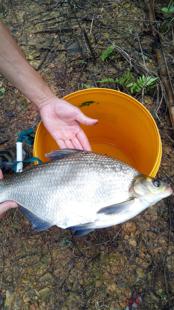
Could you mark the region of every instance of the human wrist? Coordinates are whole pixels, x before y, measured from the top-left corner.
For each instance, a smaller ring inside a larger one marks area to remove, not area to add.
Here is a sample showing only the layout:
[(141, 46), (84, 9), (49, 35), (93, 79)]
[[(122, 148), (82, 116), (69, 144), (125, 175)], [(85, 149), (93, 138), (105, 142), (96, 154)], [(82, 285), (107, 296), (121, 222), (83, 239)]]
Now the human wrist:
[(50, 94), (48, 91), (46, 94), (46, 92), (33, 94), (30, 98), (30, 101), (36, 106), (38, 110), (42, 110), (42, 108), (50, 104), (55, 100), (56, 96), (50, 91)]
[(33, 102), (37, 107), (40, 110), (38, 111), (42, 111), (44, 108), (44, 107), (54, 104), (56, 101), (57, 106), (59, 104), (59, 100), (61, 104), (62, 99), (59, 98), (52, 93), (51, 92), (49, 96), (45, 96), (41, 97), (38, 99), (36, 100), (38, 101), (33, 101)]

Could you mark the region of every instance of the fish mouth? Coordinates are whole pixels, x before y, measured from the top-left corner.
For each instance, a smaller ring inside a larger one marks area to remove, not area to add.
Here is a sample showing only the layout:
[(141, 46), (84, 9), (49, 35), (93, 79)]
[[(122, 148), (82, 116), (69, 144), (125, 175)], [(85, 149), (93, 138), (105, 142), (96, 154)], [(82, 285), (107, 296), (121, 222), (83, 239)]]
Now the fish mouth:
[(173, 195), (174, 195), (174, 188), (171, 187), (171, 184), (167, 184), (165, 190), (167, 196), (166, 197)]
[(174, 193), (173, 189), (172, 189), (171, 185), (168, 185), (166, 188), (166, 190), (169, 195), (173, 195)]

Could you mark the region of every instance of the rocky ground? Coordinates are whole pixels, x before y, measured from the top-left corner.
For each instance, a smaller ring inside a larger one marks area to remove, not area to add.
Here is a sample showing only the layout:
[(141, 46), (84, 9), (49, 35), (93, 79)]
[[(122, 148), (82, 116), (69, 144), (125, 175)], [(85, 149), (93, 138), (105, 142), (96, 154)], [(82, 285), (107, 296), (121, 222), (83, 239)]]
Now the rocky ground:
[[(174, 310), (174, 223), (173, 198), (169, 198), (123, 225), (95, 232), (81, 239), (72, 237), (70, 233), (53, 227), (50, 231), (37, 234), (32, 232), (28, 223), (17, 210), (9, 212), (0, 223), (0, 308), (16, 310), (58, 309), (65, 310), (73, 309), (86, 310), (126, 310), (134, 308), (148, 310)], [(98, 80), (120, 77), (124, 75), (128, 68), (136, 78), (144, 74), (153, 76), (158, 73), (156, 60), (153, 53), (153, 40), (149, 27), (149, 22), (143, 1), (119, 0), (94, 1), (58, 0), (42, 1), (22, 0), (10, 1), (5, 0), (0, 5), (0, 16), (10, 29), (25, 53), (28, 60), (45, 78), (58, 96), (62, 96), (76, 90), (91, 87), (106, 87), (118, 89), (130, 93), (125, 84), (99, 83)], [(0, 126), (0, 143), (1, 149), (14, 145), (17, 133), (21, 130), (36, 126), (39, 120), (36, 109), (7, 81), (1, 76), (0, 87), (5, 89), (5, 93), (1, 97)], [(159, 173), (174, 182), (174, 159), (173, 154), (174, 138), (163, 93), (159, 81), (153, 89), (146, 89), (132, 94), (151, 111), (159, 127), (163, 144), (163, 158)], [(173, 36), (171, 23), (161, 12), (161, 8), (168, 5), (168, 1), (159, 1), (156, 6), (157, 16), (155, 23), (162, 34), (162, 41), (172, 81), (174, 63), (172, 42)], [(115, 47), (111, 56), (104, 61), (100, 57), (103, 51), (114, 43)]]

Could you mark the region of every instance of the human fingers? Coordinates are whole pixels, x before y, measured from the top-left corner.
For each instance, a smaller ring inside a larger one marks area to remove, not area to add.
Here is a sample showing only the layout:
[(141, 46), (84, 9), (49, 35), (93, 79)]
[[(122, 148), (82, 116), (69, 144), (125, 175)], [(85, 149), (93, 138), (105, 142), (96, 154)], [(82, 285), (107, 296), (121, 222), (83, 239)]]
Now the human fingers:
[(85, 134), (82, 129), (81, 129), (77, 135), (76, 135), (78, 140), (82, 146), (84, 150), (89, 151), (91, 151), (91, 147), (88, 140), (87, 136)]
[(74, 148), (79, 150), (83, 150), (83, 146), (82, 145), (76, 136), (75, 136), (71, 139), (73, 146), (74, 144)]
[(87, 117), (84, 113), (79, 110), (79, 112), (76, 117), (76, 120), (80, 123), (84, 124), (85, 125), (93, 125), (97, 123), (98, 121), (97, 119), (93, 119), (89, 117)]

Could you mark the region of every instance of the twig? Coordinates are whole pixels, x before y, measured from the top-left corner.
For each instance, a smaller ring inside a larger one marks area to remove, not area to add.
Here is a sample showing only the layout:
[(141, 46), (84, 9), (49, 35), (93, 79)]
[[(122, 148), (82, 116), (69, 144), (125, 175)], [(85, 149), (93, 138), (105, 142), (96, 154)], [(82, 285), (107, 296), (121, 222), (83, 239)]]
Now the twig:
[(54, 16), (56, 17), (52, 17), (44, 19), (40, 19), (34, 20), (34, 23), (32, 24), (36, 25), (41, 24), (45, 24), (47, 22), (54, 21), (54, 25), (56, 23), (61, 23), (64, 21), (62, 20), (58, 20), (59, 16)]
[(49, 33), (53, 33), (66, 32), (64, 33), (72, 32), (73, 29), (71, 28), (66, 27), (62, 28), (54, 28), (46, 29), (39, 31), (33, 32), (33, 34), (38, 34)]
[(167, 138), (169, 139), (172, 144), (174, 144), (174, 139), (173, 139), (166, 133)]
[(90, 51), (93, 61), (94, 64), (96, 61), (96, 57), (95, 52), (92, 46), (89, 38), (85, 29), (81, 24), (74, 8), (73, 2), (75, 2), (75, 3), (77, 7), (77, 3), (73, 0), (68, 0), (68, 2), (73, 14), (77, 21), (77, 23), (79, 27), (79, 29), (80, 29), (83, 36), (88, 49)]
[(93, 24), (94, 20), (94, 16), (93, 15), (90, 27), (90, 30), (89, 35), (93, 34), (92, 33)]
[(47, 50), (42, 60), (38, 66), (37, 70), (40, 70), (47, 59), (50, 53), (52, 52), (53, 48), (53, 43), (55, 38), (53, 37), (50, 44), (50, 49)]
[(158, 111), (160, 110), (164, 97), (164, 90), (162, 82), (160, 80), (160, 83), (161, 95), (162, 93), (160, 101), (159, 100), (159, 88), (157, 84), (157, 102), (159, 102), (158, 107), (156, 108), (155, 115), (158, 116)]
[(144, 102), (144, 94), (145, 88), (143, 86), (141, 93), (142, 100), (141, 98), (143, 104)]
[(148, 68), (147, 68), (144, 55), (142, 47), (138, 33), (137, 34), (136, 36), (139, 44), (139, 45), (141, 53), (144, 66), (144, 67), (148, 73)]
[(137, 60), (132, 57), (124, 50), (118, 46), (115, 46), (115, 49), (126, 59), (130, 66), (130, 67), (134, 67), (137, 72), (139, 73), (140, 71), (144, 73), (145, 74), (154, 74), (152, 75), (157, 76), (156, 72), (153, 71), (146, 68), (142, 65), (137, 62)]
[(96, 61), (96, 56), (93, 48), (92, 47), (91, 43), (88, 37), (87, 33), (85, 29), (83, 29), (83, 33), (86, 44), (91, 54), (93, 61), (94, 64)]

